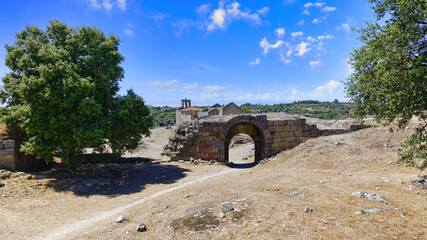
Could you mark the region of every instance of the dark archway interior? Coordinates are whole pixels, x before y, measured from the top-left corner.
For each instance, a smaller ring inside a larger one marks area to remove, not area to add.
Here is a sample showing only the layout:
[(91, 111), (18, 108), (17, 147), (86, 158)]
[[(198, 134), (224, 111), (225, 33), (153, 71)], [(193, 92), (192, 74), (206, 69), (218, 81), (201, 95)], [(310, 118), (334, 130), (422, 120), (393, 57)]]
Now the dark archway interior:
[(225, 138), (224, 146), (225, 154), (224, 158), (225, 162), (229, 163), (229, 150), (230, 142), (233, 137), (238, 134), (245, 134), (249, 135), (252, 139), (254, 143), (255, 147), (255, 164), (261, 160), (265, 157), (265, 142), (263, 134), (261, 129), (252, 122), (241, 122), (232, 126), (227, 132)]

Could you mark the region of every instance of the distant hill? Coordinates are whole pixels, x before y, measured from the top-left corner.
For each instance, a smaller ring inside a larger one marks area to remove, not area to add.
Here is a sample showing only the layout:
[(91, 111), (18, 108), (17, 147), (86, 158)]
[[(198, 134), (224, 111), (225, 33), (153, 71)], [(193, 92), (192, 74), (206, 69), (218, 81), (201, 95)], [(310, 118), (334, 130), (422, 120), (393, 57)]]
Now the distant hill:
[[(252, 114), (259, 114), (273, 112), (282, 112), (290, 114), (297, 114), (322, 119), (343, 119), (351, 117), (354, 105), (353, 103), (333, 101), (334, 102), (322, 102), (314, 100), (307, 100), (303, 101), (298, 101), (291, 103), (285, 103), (270, 105), (254, 104), (246, 103), (241, 105), (242, 108), (245, 107), (249, 109)], [(151, 114), (154, 119), (155, 126), (170, 126), (175, 125), (175, 117), (176, 107), (163, 106), (159, 107), (155, 106), (149, 106)], [(203, 109), (208, 107), (206, 106), (196, 106)]]

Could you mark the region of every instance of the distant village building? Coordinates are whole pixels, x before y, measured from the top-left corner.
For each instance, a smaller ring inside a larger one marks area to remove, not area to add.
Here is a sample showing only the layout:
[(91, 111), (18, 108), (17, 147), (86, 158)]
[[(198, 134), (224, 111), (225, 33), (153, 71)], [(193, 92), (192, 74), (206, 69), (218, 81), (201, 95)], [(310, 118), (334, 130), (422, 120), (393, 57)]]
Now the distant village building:
[(184, 122), (191, 121), (200, 118), (204, 118), (214, 116), (218, 116), (235, 115), (242, 114), (241, 108), (232, 102), (222, 107), (219, 103), (213, 105), (206, 109), (202, 109), (195, 107), (191, 107), (191, 100), (187, 99), (181, 99), (181, 107), (177, 108), (176, 113), (176, 124), (179, 125)]

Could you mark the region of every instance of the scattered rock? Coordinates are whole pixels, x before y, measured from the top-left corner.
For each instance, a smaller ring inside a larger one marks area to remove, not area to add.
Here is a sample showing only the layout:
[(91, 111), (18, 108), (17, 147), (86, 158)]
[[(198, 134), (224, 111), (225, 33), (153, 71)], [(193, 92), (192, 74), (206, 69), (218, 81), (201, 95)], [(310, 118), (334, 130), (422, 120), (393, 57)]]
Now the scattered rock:
[(353, 192), (352, 195), (355, 196), (362, 198), (365, 198), (369, 200), (377, 201), (382, 202), (387, 204), (391, 204), (392, 203), (388, 200), (384, 199), (381, 195), (373, 193), (365, 192)]
[(143, 232), (147, 231), (146, 225), (143, 223), (138, 223), (137, 227), (137, 231), (139, 232)]
[(183, 197), (186, 198), (191, 197), (189, 196), (191, 195), (187, 194)]
[(393, 184), (400, 185), (402, 184), (402, 182), (400, 178), (397, 178), (393, 183)]
[(6, 185), (2, 182), (0, 182), (0, 188), (4, 186)]
[(293, 196), (303, 197), (305, 194), (305, 192), (301, 191), (293, 191), (285, 193), (286, 196), (295, 197)]
[(309, 212), (313, 212), (313, 209), (307, 206), (306, 206), (304, 210), (304, 211), (308, 213)]
[(222, 213), (220, 213), (217, 215), (221, 218), (224, 218), (225, 216), (225, 214), (221, 212)]
[(373, 208), (371, 209), (363, 210), (359, 211), (355, 211), (354, 214), (356, 215), (369, 214), (378, 212), (386, 210), (397, 210), (397, 208)]
[(222, 210), (225, 212), (229, 212), (234, 210), (231, 202), (225, 202), (221, 204), (222, 206)]
[(419, 179), (417, 180), (415, 180), (411, 181), (411, 185), (409, 186), (413, 186), (418, 189), (427, 190), (427, 175), (418, 175)]
[(381, 177), (380, 179), (382, 179), (378, 182), (383, 183), (387, 183), (391, 181), (389, 178), (385, 177)]
[(166, 210), (169, 206), (168, 205), (164, 205), (163, 208), (163, 210)]
[(328, 224), (328, 221), (324, 220), (323, 223)]
[(46, 179), (46, 176), (44, 175), (36, 175), (36, 179), (39, 179), (37, 180), (42, 179)]
[(279, 188), (276, 187), (272, 190), (275, 191), (279, 191)]
[(1, 179), (5, 179), (10, 178), (10, 173), (9, 172), (5, 172), (0, 174)]
[(118, 223), (127, 222), (128, 220), (125, 216), (121, 215), (123, 216), (118, 217), (116, 221), (116, 223)]

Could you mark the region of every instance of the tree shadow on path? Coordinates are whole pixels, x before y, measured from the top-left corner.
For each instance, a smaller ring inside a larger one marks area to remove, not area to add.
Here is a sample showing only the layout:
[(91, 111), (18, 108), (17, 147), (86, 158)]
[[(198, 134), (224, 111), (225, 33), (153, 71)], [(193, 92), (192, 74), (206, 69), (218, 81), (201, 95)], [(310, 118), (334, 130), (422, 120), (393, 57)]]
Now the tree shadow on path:
[(145, 162), (141, 163), (107, 164), (86, 164), (81, 166), (76, 174), (71, 173), (67, 168), (63, 167), (56, 168), (51, 170), (45, 174), (47, 178), (52, 179), (45, 185), (59, 192), (70, 191), (79, 196), (84, 196), (88, 197), (94, 195), (102, 195), (114, 197), (121, 195), (125, 195), (139, 192), (144, 189), (147, 184), (172, 184), (185, 177), (191, 170), (170, 164), (161, 164), (158, 162)]

